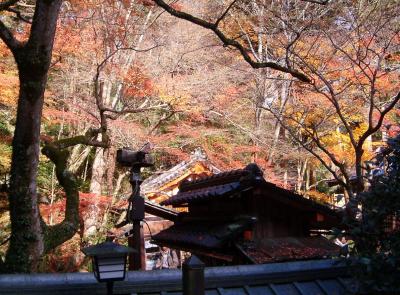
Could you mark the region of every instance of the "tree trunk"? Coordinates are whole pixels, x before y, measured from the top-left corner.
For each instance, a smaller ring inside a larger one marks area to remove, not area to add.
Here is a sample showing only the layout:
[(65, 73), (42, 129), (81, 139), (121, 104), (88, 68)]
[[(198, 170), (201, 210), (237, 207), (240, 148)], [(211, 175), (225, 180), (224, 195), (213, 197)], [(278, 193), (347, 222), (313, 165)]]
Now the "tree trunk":
[(116, 161), (116, 150), (114, 146), (111, 146), (107, 151), (107, 160), (106, 175), (107, 195), (110, 196), (113, 194), (113, 184), (114, 176)]
[(10, 245), (6, 257), (7, 271), (12, 272), (31, 272), (37, 269), (39, 259), (44, 250), (43, 230), (37, 200), (37, 187), (36, 180), (39, 157), (40, 128), (45, 89), (47, 80), (47, 74), (50, 66), (52, 50), (59, 10), (61, 4), (60, 0), (47, 1), (40, 0), (36, 2), (35, 12), (32, 22), (31, 32), (28, 42), (22, 46), (12, 50), (18, 66), (20, 85), (15, 131), (12, 144), (13, 148), (9, 199), (11, 226), (11, 234)]
[(14, 137), (12, 145), (13, 149), (11, 173), (9, 201), (10, 205), (11, 233), (10, 247), (7, 256), (7, 261), (13, 263), (9, 271), (22, 272), (27, 272), (35, 269), (37, 265), (37, 261), (43, 251), (43, 238), (37, 201), (37, 193), (36, 180), (39, 155), (39, 140), (44, 91), (46, 78), (45, 74), (38, 75), (34, 78), (24, 72), (20, 71), (21, 82), (16, 125)]
[(280, 122), (284, 113), (286, 106), (287, 103), (289, 99), (289, 91), (291, 86), (291, 82), (283, 82), (281, 86), (281, 93), (279, 103), (279, 108), (275, 124), (273, 141), (268, 155), (268, 161), (271, 165), (273, 163), (273, 159), (279, 139), (279, 137), (281, 133), (281, 126), (282, 126)]
[(129, 172), (124, 172), (120, 174), (119, 174), (117, 179), (115, 187), (113, 193), (113, 197), (117, 196), (118, 195), (121, 188), (123, 179), (130, 174), (127, 173)]
[(305, 187), (304, 183), (306, 182), (304, 181), (306, 172), (308, 165), (308, 159), (306, 158), (303, 162), (300, 158), (298, 161), (297, 174), (297, 187), (296, 189), (297, 193), (301, 193), (303, 186)]
[[(102, 194), (103, 183), (106, 165), (105, 161), (105, 157), (107, 153), (106, 149), (98, 147), (96, 149), (95, 156), (92, 168), (92, 174), (90, 186), (90, 192), (98, 196)], [(99, 205), (97, 201), (94, 201), (90, 206), (87, 214), (84, 221), (84, 231), (83, 236), (87, 239), (96, 234), (99, 223), (100, 215)], [(101, 139), (101, 135), (99, 135), (98, 139)]]
[(45, 251), (48, 252), (69, 239), (76, 233), (80, 225), (79, 206), (79, 187), (77, 179), (74, 174), (68, 170), (68, 158), (70, 155), (69, 148), (80, 144), (106, 147), (108, 143), (92, 141), (97, 137), (99, 130), (88, 130), (84, 136), (77, 136), (60, 140), (46, 144), (42, 151), (56, 166), (56, 172), (57, 178), (61, 186), (64, 188), (66, 196), (66, 201), (65, 216), (63, 221), (53, 226), (44, 226), (45, 230), (44, 234), (45, 240)]
[(316, 183), (316, 177), (315, 173), (314, 166), (310, 164), (308, 170), (309, 168), (309, 179), (306, 190), (308, 191), (312, 187), (317, 186), (315, 185)]
[(69, 170), (73, 173), (75, 173), (79, 171), (84, 162), (86, 162), (88, 156), (92, 148), (93, 147), (87, 146), (76, 145), (72, 150), (70, 158), (68, 161)]
[(102, 185), (104, 176), (105, 168), (105, 152), (103, 148), (96, 148), (96, 150), (93, 164), (92, 169), (92, 174), (90, 186), (90, 192), (97, 195), (101, 195), (102, 193)]
[(357, 147), (355, 151), (355, 166), (357, 181), (356, 179), (356, 184), (354, 190), (355, 190), (354, 193), (356, 194), (363, 191), (364, 189), (364, 183), (362, 167), (362, 158), (364, 151), (361, 144), (361, 148)]

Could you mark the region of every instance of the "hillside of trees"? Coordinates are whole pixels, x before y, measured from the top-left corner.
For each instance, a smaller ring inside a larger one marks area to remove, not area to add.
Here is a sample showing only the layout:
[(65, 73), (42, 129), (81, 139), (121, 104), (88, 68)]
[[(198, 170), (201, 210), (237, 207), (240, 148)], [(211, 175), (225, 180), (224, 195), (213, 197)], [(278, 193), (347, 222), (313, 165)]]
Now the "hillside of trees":
[[(0, 0), (0, 269), (10, 272), (76, 270), (73, 266), (60, 269), (58, 263), (65, 253), (72, 253), (84, 243), (89, 244), (104, 239), (107, 230), (116, 225), (108, 209), (130, 191), (126, 168), (116, 165), (116, 149), (126, 146), (136, 150), (149, 142), (157, 165), (142, 172), (148, 177), (189, 158), (194, 149), (200, 147), (215, 166), (222, 170), (241, 168), (252, 161), (261, 167), (267, 180), (321, 202), (335, 203), (333, 194), (339, 190), (347, 201), (357, 200), (358, 193), (368, 189), (366, 177), (378, 149), (386, 146), (386, 140), (399, 134), (400, 112), (400, 7), (397, 0), (318, 1), (296, 0), (207, 1), (117, 0), (65, 1), (57, 0)], [(84, 227), (79, 229), (81, 214), (86, 214)], [(337, 183), (332, 188), (327, 185), (328, 180)]]

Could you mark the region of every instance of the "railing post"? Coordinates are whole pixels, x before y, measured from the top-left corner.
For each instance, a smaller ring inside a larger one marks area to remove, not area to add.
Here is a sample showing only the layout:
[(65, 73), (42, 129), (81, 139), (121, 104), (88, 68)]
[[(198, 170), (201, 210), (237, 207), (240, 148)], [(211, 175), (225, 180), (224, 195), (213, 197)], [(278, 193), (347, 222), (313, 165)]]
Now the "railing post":
[(114, 282), (112, 281), (108, 281), (107, 284), (107, 295), (113, 295), (113, 290)]
[(184, 262), (182, 267), (183, 271), (182, 277), (183, 283), (183, 295), (205, 295), (205, 287), (204, 272), (205, 264), (198, 258), (193, 254), (188, 260)]

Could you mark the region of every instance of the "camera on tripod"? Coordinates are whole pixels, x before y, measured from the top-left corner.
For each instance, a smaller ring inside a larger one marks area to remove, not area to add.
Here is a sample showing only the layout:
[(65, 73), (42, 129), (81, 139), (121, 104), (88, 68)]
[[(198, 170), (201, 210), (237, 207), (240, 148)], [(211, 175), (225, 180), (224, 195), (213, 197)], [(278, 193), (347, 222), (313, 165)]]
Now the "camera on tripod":
[(140, 174), (141, 167), (150, 167), (154, 165), (154, 161), (152, 157), (148, 153), (149, 148), (149, 144), (145, 144), (140, 151), (134, 151), (128, 148), (125, 148), (117, 150), (117, 156), (116, 158), (117, 162), (123, 166), (129, 167), (131, 168), (130, 175), (130, 182), (132, 186), (132, 194), (129, 199), (129, 203), (127, 215), (127, 220), (122, 224), (126, 224), (131, 221), (140, 221), (144, 219), (145, 213), (145, 203), (144, 199), (140, 194), (140, 185), (142, 182), (142, 178)]
[(152, 156), (146, 152), (144, 151), (134, 151), (128, 148), (125, 148), (117, 150), (117, 156), (116, 158), (117, 162), (123, 166), (130, 167), (150, 167), (154, 165), (154, 160)]

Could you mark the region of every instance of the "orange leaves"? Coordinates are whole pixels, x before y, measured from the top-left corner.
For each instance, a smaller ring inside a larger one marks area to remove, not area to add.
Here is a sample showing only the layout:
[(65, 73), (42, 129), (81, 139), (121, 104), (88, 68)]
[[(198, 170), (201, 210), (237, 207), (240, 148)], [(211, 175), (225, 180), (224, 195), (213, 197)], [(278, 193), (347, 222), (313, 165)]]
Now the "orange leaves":
[(0, 82), (0, 105), (4, 105), (9, 107), (16, 108), (16, 104), (18, 96), (19, 81), (18, 77), (18, 73), (15, 65), (13, 59), (11, 52), (7, 49), (3, 42), (0, 42)]
[[(7, 58), (12, 57), (12, 53), (11, 52), (6, 46), (3, 41), (2, 43), (1, 41), (0, 46), (0, 56), (3, 58)], [(1, 67), (0, 68), (1, 71)], [(1, 66), (1, 63), (0, 65)]]
[(171, 7), (178, 11), (181, 11), (183, 9), (183, 5), (179, 3), (174, 3), (170, 4)]
[(316, 190), (310, 190), (304, 193), (308, 198), (309, 198), (320, 203), (324, 203), (327, 204), (332, 203), (331, 197), (328, 195), (324, 193), (319, 192)]
[(138, 3), (144, 6), (148, 6), (151, 7), (155, 6), (155, 5), (154, 1), (150, 0), (141, 0), (137, 1)]
[[(153, 0), (138, 0), (137, 3), (142, 5), (146, 7), (154, 7), (156, 5)], [(171, 3), (170, 6), (174, 9), (179, 11), (182, 10), (182, 5), (178, 3)], [(127, 5), (124, 3), (129, 3), (129, 0), (123, 0), (124, 4)]]
[(59, 123), (64, 122), (70, 124), (77, 124), (81, 122), (89, 123), (90, 124), (96, 124), (97, 122), (93, 117), (68, 111), (59, 110), (54, 108), (45, 108), (43, 111), (43, 115), (45, 120), (47, 120), (53, 124), (55, 123)]
[(151, 95), (153, 91), (153, 83), (151, 79), (143, 72), (143, 67), (135, 65), (128, 70), (124, 77), (122, 77), (124, 84), (124, 96), (128, 98), (142, 98)]
[(6, 71), (2, 73), (0, 71), (0, 79), (2, 82), (2, 84), (0, 84), (0, 104), (11, 107), (15, 108), (17, 103), (19, 83), (18, 84), (18, 79), (15, 74), (15, 72)]
[[(100, 210), (104, 210), (111, 205), (112, 197), (108, 196), (100, 196), (93, 194), (80, 192), (79, 195), (80, 199), (79, 208), (79, 213), (81, 218), (85, 218), (86, 215), (90, 213), (92, 206), (97, 206)], [(65, 198), (57, 201), (52, 204), (40, 204), (40, 210), (41, 214), (44, 220), (48, 222), (50, 215), (53, 213), (54, 223), (60, 223), (64, 217), (66, 202)]]
[(60, 60), (55, 66), (60, 66), (65, 70), (69, 68), (68, 58), (74, 58), (79, 59), (79, 62), (73, 66), (78, 67), (94, 57), (99, 49), (100, 44), (98, 44), (96, 38), (94, 38), (92, 28), (88, 25), (77, 22), (77, 15), (76, 17), (63, 19), (63, 21), (59, 21), (57, 28), (57, 32), (54, 45), (53, 56), (53, 60)]

